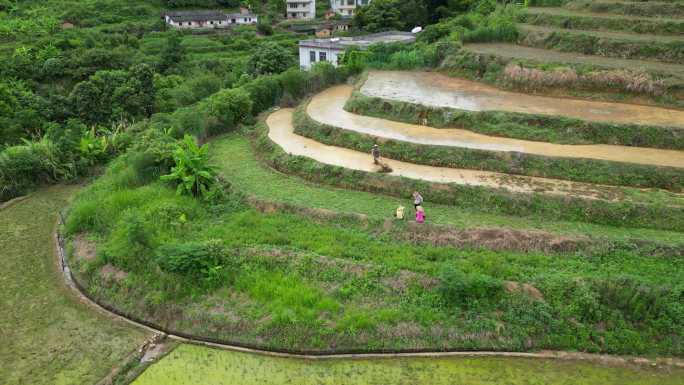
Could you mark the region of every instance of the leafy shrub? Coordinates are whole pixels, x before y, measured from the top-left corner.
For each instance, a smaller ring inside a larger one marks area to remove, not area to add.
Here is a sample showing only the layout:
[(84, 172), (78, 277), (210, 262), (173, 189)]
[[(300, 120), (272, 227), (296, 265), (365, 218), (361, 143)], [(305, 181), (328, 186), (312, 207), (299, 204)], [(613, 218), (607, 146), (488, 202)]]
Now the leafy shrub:
[(38, 142), (26, 142), (22, 145), (8, 147), (0, 152), (0, 201), (4, 201), (25, 193), (29, 189), (42, 184), (53, 183), (62, 179), (68, 179), (74, 176), (73, 171), (61, 163), (58, 152), (52, 142), (46, 138)]
[(247, 118), (251, 114), (254, 103), (249, 94), (244, 88), (223, 89), (210, 97), (203, 103), (210, 117), (214, 119), (217, 123), (208, 127), (208, 135), (224, 132), (235, 128)]
[(267, 42), (267, 43), (260, 45), (252, 55), (247, 64), (249, 72), (253, 75), (275, 74), (280, 73), (295, 65), (296, 61), (294, 56), (290, 50), (274, 42)]
[(220, 240), (209, 240), (211, 241), (199, 242), (175, 243), (163, 245), (158, 248), (156, 252), (156, 261), (163, 270), (168, 272), (189, 275), (201, 275), (206, 276), (210, 275), (212, 271), (222, 266), (226, 258), (226, 251)]
[(307, 91), (307, 73), (296, 69), (291, 69), (280, 74), (278, 78), (281, 84), (281, 87), (283, 91), (283, 96), (288, 98), (293, 103), (306, 95)]
[(110, 236), (105, 245), (103, 253), (106, 261), (127, 270), (135, 269), (149, 262), (149, 257), (155, 247), (155, 235), (153, 232), (153, 226), (143, 218), (141, 213), (135, 209), (128, 209), (121, 214), (120, 218), (116, 223)]
[(171, 168), (171, 174), (161, 176), (161, 180), (171, 182), (177, 184), (177, 195), (184, 194), (204, 198), (209, 198), (210, 190), (214, 185), (216, 180), (216, 172), (209, 163), (208, 149), (208, 145), (198, 146), (193, 137), (185, 135), (182, 143), (178, 145), (173, 154), (174, 161), (175, 165)]
[(265, 110), (277, 104), (282, 94), (281, 84), (276, 77), (270, 76), (261, 76), (241, 86), (249, 95), (250, 99), (252, 102), (252, 113), (256, 114)]
[(471, 273), (467, 274), (453, 267), (445, 267), (439, 276), (440, 284), (438, 289), (445, 303), (452, 305), (468, 306), (474, 303), (485, 301), (494, 302), (503, 292), (503, 286), (501, 282), (491, 277), (477, 273)]

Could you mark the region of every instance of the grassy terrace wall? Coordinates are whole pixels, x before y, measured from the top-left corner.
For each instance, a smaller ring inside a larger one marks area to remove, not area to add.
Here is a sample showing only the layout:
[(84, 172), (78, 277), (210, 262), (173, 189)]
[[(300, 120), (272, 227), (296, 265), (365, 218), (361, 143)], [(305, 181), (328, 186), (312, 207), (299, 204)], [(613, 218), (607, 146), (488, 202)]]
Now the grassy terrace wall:
[(567, 9), (590, 12), (618, 14), (642, 17), (679, 17), (684, 16), (684, 4), (677, 2), (656, 2), (646, 1), (638, 2), (606, 1), (576, 0), (564, 4)]
[(522, 34), (519, 39), (519, 44), (536, 48), (555, 49), (565, 52), (579, 52), (584, 54), (620, 58), (652, 60), (675, 63), (684, 63), (684, 41), (642, 41), (602, 36), (592, 33), (585, 33), (561, 31), (541, 31), (535, 30)]
[(357, 90), (345, 105), (345, 109), (351, 112), (415, 124), (422, 124), (426, 122), (428, 126), (439, 128), (462, 128), (483, 134), (529, 140), (565, 144), (608, 144), (681, 150), (684, 149), (684, 128), (594, 122), (556, 116), (493, 111), (480, 111), (474, 112), (445, 107), (435, 107), (401, 101), (389, 100), (377, 97), (366, 96)]
[[(594, 223), (615, 226), (637, 227), (679, 231), (684, 231), (684, 208), (669, 207), (654, 205), (642, 205), (625, 202), (618, 203), (599, 200), (588, 200), (570, 197), (557, 197), (540, 194), (517, 194), (502, 190), (472, 186), (452, 184), (440, 184), (375, 173), (370, 173), (323, 164), (306, 157), (289, 155), (267, 137), (268, 129), (264, 122), (256, 125), (255, 144), (263, 160), (278, 171), (298, 176), (310, 181), (344, 188), (381, 193), (393, 196), (409, 197), (413, 191), (420, 191), (427, 201), (491, 213), (521, 216), (534, 216), (552, 218), (562, 220)], [(393, 143), (389, 142), (383, 144), (383, 152), (393, 151)], [(306, 115), (300, 113), (297, 120)], [(357, 138), (364, 142), (366, 138)]]
[[(528, 92), (561, 94), (584, 97), (589, 97), (595, 100), (623, 101), (635, 97), (641, 103), (647, 101), (653, 104), (667, 107), (684, 108), (684, 79), (681, 75), (663, 71), (633, 71), (636, 75), (640, 73), (648, 77), (651, 82), (661, 84), (659, 92), (653, 93), (643, 89), (638, 85), (640, 76), (636, 76), (633, 80), (628, 78), (620, 84), (610, 84), (595, 81), (593, 74), (610, 74), (620, 70), (595, 64), (586, 64), (562, 62), (550, 62), (546, 60), (521, 59), (505, 56), (473, 52), (465, 48), (445, 59), (439, 68), (454, 76), (459, 76), (486, 82), (501, 87)], [(585, 78), (589, 81), (579, 81), (560, 83), (552, 78), (550, 82), (527, 82), (523, 84), (513, 83), (505, 74), (505, 67), (512, 63), (530, 69), (540, 71), (540, 75), (551, 76), (553, 71), (570, 69), (576, 73), (579, 79)]]
[(557, 14), (541, 12), (528, 12), (519, 14), (518, 21), (525, 23), (535, 25), (569, 29), (590, 30), (622, 31), (646, 34), (667, 35), (675, 35), (684, 34), (684, 20), (654, 19), (640, 19), (626, 20), (622, 18), (595, 17), (588, 15)]
[[(684, 169), (616, 162), (592, 159), (553, 157), (538, 155), (442, 146), (426, 145), (383, 139), (383, 154), (394, 159), (420, 164), (435, 166), (484, 170), (512, 174), (560, 179), (597, 184), (667, 189), (680, 192), (684, 186)], [(301, 107), (295, 112), (295, 132), (326, 144), (349, 148), (360, 151), (366, 152), (377, 141), (373, 136), (358, 133), (318, 123), (306, 115)]]

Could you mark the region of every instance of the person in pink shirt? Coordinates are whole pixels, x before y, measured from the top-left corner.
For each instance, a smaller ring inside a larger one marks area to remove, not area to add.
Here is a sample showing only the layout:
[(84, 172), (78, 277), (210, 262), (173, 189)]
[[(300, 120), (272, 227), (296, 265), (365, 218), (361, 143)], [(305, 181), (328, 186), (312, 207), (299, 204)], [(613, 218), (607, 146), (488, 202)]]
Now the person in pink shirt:
[(424, 210), (422, 206), (417, 206), (416, 209), (416, 222), (420, 223), (424, 223), (425, 219), (425, 214)]

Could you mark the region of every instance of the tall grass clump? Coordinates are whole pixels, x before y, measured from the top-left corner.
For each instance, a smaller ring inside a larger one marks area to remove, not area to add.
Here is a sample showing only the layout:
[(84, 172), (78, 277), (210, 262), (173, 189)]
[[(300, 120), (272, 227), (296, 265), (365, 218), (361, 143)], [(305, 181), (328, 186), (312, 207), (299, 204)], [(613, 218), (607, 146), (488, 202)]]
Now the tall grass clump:
[(7, 200), (22, 194), (34, 187), (55, 182), (62, 179), (72, 177), (73, 170), (61, 162), (57, 149), (51, 141), (45, 138), (38, 142), (32, 142), (26, 141), (23, 145), (10, 146), (0, 152), (0, 201)]
[(557, 87), (591, 89), (603, 89), (655, 96), (662, 96), (666, 91), (665, 82), (661, 79), (653, 79), (649, 74), (642, 72), (622, 69), (618, 70), (610, 70), (592, 71), (585, 74), (578, 74), (576, 70), (572, 68), (557, 67), (547, 70), (526, 67), (519, 63), (510, 62), (503, 71), (504, 80), (512, 87), (524, 90), (538, 90)]

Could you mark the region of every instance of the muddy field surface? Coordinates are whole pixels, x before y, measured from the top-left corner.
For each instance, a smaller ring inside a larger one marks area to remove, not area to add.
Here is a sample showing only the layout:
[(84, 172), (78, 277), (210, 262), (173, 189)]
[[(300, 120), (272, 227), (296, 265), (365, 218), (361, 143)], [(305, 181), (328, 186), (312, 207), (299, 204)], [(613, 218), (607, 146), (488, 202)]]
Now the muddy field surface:
[[(448, 146), (497, 151), (507, 151), (557, 157), (584, 158), (672, 167), (684, 167), (684, 151), (609, 145), (565, 145), (489, 136), (462, 129), (439, 129), (425, 126), (392, 121), (373, 117), (358, 115), (344, 110), (344, 105), (352, 93), (352, 86), (343, 85), (330, 88), (313, 97), (307, 108), (307, 114), (313, 119), (321, 123), (378, 137), (420, 144)], [(419, 79), (425, 73), (401, 72), (379, 72), (369, 74), (369, 79), (363, 87), (362, 92), (369, 95), (398, 100), (412, 101), (408, 98), (432, 98), (436, 96), (428, 91), (431, 87), (435, 89), (442, 78), (453, 79), (436, 74), (429, 74), (425, 84)], [(421, 87), (424, 90), (409, 96), (416, 89)], [(448, 91), (442, 90), (442, 94), (452, 98), (457, 96), (448, 96)], [(389, 79), (386, 86), (382, 86), (384, 79)], [(482, 88), (490, 88), (480, 84), (472, 83)], [(416, 96), (422, 92), (425, 96)]]
[[(606, 196), (621, 196), (620, 188), (616, 187), (564, 181), (555, 179), (521, 176), (485, 171), (428, 166), (409, 163), (383, 158), (383, 162), (387, 163), (392, 169), (389, 175), (399, 176), (438, 183), (452, 183), (499, 188), (504, 188), (513, 192), (529, 193), (538, 192), (557, 195), (570, 195), (593, 199), (601, 199)], [(269, 128), (269, 138), (289, 154), (308, 157), (322, 163), (357, 170), (369, 172), (379, 172), (379, 167), (373, 163), (372, 158), (369, 154), (349, 149), (326, 145), (311, 139), (295, 134), (292, 120), (293, 109), (280, 109), (269, 116), (266, 121)], [(615, 194), (610, 194), (610, 190), (615, 190)]]
[(684, 128), (684, 111), (648, 106), (539, 96), (500, 90), (492, 86), (463, 79), (450, 77), (438, 73), (413, 71), (375, 71), (370, 73), (361, 90), (366, 95), (435, 106), (455, 108), (470, 111), (501, 111), (570, 117), (591, 121), (671, 126)]

